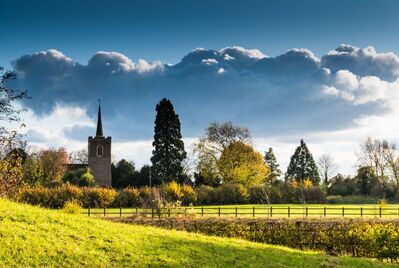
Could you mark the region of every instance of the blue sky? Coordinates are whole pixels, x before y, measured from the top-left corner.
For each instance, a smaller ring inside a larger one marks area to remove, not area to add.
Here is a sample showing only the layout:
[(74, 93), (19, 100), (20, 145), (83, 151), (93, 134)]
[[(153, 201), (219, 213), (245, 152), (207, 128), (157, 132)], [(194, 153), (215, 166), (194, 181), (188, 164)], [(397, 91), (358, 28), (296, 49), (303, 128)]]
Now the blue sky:
[(257, 48), (272, 56), (278, 55), (293, 47), (305, 47), (320, 55), (342, 43), (347, 43), (361, 47), (372, 45), (383, 51), (387, 50), (397, 52), (399, 37), (396, 33), (398, 24), (397, 12), (399, 7), (398, 1), (228, 1), (207, 0), (195, 1), (69, 1), (22, 1), (17, 0), (8, 2), (0, 10), (0, 28), (3, 35), (0, 45), (0, 62), (7, 66), (11, 61), (23, 54), (54, 48), (64, 52), (77, 61), (85, 63), (98, 50), (109, 50), (121, 52), (133, 59), (142, 58), (149, 60), (159, 60), (170, 63), (177, 63), (184, 53), (196, 47), (219, 48), (234, 45)]
[(284, 168), (301, 138), (305, 138), (316, 158), (325, 153), (332, 154), (343, 173), (353, 173), (355, 166), (355, 152), (360, 142), (368, 136), (386, 138), (394, 142), (399, 142), (399, 128), (395, 127), (399, 112), (399, 38), (397, 34), (399, 1), (111, 1), (26, 1), (11, 1), (0, 10), (0, 29), (3, 35), (0, 45), (0, 65), (17, 72), (18, 78), (11, 86), (27, 89), (33, 98), (20, 104), (30, 109), (24, 116), (27, 126), (28, 139), (33, 146), (64, 146), (71, 150), (83, 148), (88, 135), (94, 134), (97, 98), (103, 98), (105, 133), (113, 136), (115, 156), (135, 161), (139, 166), (149, 162), (155, 105), (163, 96), (171, 99), (182, 121), (182, 130), (188, 151), (210, 122), (230, 120), (240, 125), (248, 126), (252, 132), (255, 147), (262, 152), (272, 146)]

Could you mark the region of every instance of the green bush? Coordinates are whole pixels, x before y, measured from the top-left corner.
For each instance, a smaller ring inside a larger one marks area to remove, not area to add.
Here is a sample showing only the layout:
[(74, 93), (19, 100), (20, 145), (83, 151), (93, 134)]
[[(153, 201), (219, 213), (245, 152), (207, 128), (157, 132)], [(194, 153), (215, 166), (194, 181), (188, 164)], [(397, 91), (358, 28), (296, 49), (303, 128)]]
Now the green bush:
[(70, 183), (79, 186), (94, 186), (95, 184), (94, 176), (92, 174), (89, 168), (79, 168), (79, 169), (66, 173), (63, 178), (63, 182), (68, 183)]
[(242, 204), (247, 202), (248, 194), (247, 190), (246, 189), (243, 185), (239, 184), (234, 184), (226, 183), (217, 188), (216, 187), (216, 192), (217, 200), (219, 204)]
[(87, 188), (83, 188), (83, 192), (82, 203), (84, 207), (96, 207), (98, 208), (109, 207), (115, 200), (117, 192), (113, 189), (107, 188), (93, 188), (85, 187)]
[(326, 199), (327, 203), (332, 204), (377, 204), (378, 202), (378, 198), (375, 197), (359, 196), (352, 195), (348, 196), (341, 196), (337, 195), (339, 196), (328, 196)]
[(196, 204), (201, 205), (217, 204), (216, 197), (216, 193), (215, 188), (206, 185), (202, 185), (200, 186), (195, 188), (194, 190), (197, 197), (197, 201)]
[(377, 258), (383, 260), (397, 261), (399, 257), (399, 221), (359, 220), (337, 219), (328, 220), (324, 219), (295, 220), (281, 219), (276, 220), (254, 219), (231, 219), (209, 218), (205, 219), (199, 218), (165, 218), (156, 220), (152, 219), (138, 218), (124, 218), (118, 220), (124, 222), (138, 224), (151, 225), (171, 229), (181, 230), (214, 236), (231, 237), (235, 237), (257, 242), (279, 245), (283, 245), (304, 250), (310, 250), (325, 251), (331, 254), (348, 255), (359, 257)]
[(114, 202), (114, 206), (119, 207), (138, 207), (139, 205), (139, 190), (138, 190), (134, 188), (125, 188), (117, 194), (117, 195)]

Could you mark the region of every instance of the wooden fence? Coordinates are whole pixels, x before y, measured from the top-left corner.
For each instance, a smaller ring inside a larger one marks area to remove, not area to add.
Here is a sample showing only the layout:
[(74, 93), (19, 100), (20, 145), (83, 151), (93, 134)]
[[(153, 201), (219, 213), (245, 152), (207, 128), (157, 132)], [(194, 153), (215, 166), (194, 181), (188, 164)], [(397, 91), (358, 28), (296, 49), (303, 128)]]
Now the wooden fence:
[(312, 217), (347, 217), (351, 218), (358, 217), (374, 217), (381, 218), (385, 217), (394, 218), (399, 218), (399, 208), (369, 207), (282, 207), (275, 207), (272, 206), (268, 207), (200, 207), (166, 208), (159, 209), (151, 208), (147, 209), (139, 208), (105, 208), (101, 209), (97, 208), (89, 208), (81, 213), (91, 216), (115, 217), (116, 216), (135, 216), (139, 215), (147, 217), (157, 218), (164, 217), (192, 216), (211, 217), (258, 217), (271, 218), (275, 217), (286, 218), (296, 218), (301, 217), (305, 218)]

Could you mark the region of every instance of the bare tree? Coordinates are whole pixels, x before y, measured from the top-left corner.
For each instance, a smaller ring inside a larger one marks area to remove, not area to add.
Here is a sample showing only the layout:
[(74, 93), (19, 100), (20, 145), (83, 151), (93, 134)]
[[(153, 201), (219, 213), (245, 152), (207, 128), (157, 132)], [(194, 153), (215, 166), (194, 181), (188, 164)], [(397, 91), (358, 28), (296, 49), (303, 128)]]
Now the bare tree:
[(337, 174), (338, 170), (338, 166), (334, 163), (333, 159), (330, 155), (326, 154), (323, 154), (318, 160), (317, 164), (319, 169), (319, 172), (322, 177), (323, 183), (325, 187), (327, 187), (330, 179), (331, 178)]
[(78, 164), (87, 164), (88, 162), (88, 153), (87, 149), (82, 149), (80, 150), (71, 152), (69, 155), (69, 159), (71, 163)]
[(389, 165), (387, 159), (389, 158), (388, 155), (392, 154), (396, 150), (396, 146), (394, 144), (390, 144), (387, 140), (374, 139), (369, 137), (360, 145), (360, 150), (357, 154), (359, 167), (369, 166), (372, 167), (377, 177), (381, 178), (385, 176)]

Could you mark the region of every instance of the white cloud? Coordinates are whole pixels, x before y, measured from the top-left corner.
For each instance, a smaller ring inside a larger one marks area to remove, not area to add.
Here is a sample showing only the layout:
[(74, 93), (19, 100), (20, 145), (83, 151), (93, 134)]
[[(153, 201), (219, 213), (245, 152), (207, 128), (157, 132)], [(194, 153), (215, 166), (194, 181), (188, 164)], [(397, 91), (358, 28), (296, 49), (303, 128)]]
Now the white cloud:
[(227, 61), (234, 60), (235, 58), (229, 55), (230, 54), (225, 54), (223, 59)]
[(211, 65), (218, 64), (218, 61), (214, 59), (209, 58), (207, 59), (203, 59), (201, 62), (206, 65)]
[(358, 78), (354, 74), (347, 70), (339, 70), (335, 75), (336, 85), (340, 88), (341, 88), (345, 90), (350, 90), (348, 91), (356, 90), (359, 86)]
[(219, 52), (224, 54), (225, 52), (227, 55), (228, 51), (234, 50), (239, 52), (251, 58), (257, 59), (261, 59), (267, 57), (267, 56), (263, 54), (260, 50), (256, 49), (246, 49), (242, 47), (238, 46), (234, 46), (230, 47), (227, 47), (220, 50)]

